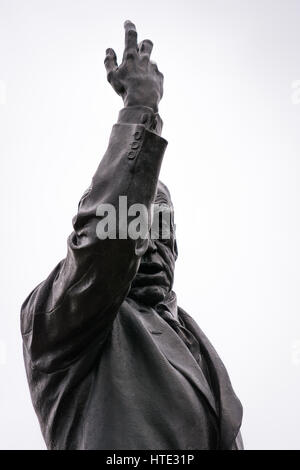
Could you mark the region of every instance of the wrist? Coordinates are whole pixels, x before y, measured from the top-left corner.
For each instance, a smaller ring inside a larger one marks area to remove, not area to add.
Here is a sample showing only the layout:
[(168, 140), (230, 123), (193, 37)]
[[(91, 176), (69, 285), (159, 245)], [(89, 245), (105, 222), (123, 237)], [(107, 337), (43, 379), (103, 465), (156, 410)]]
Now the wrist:
[(156, 133), (156, 134), (161, 135), (162, 128), (163, 124), (162, 120), (158, 113), (159, 112), (154, 112), (153, 108), (149, 106), (131, 105), (133, 106), (126, 106), (119, 112), (118, 123), (129, 124), (141, 124), (145, 126), (149, 130)]
[(154, 113), (158, 113), (158, 108), (161, 97), (158, 88), (151, 83), (151, 81), (143, 81), (141, 84), (133, 82), (126, 91), (123, 96), (124, 105), (125, 107), (138, 106), (143, 106), (151, 109)]
[(150, 110), (151, 110), (152, 113), (158, 113), (158, 105), (152, 102), (144, 100), (124, 99), (124, 107), (127, 108), (131, 107), (130, 108), (134, 107), (139, 108), (146, 108)]

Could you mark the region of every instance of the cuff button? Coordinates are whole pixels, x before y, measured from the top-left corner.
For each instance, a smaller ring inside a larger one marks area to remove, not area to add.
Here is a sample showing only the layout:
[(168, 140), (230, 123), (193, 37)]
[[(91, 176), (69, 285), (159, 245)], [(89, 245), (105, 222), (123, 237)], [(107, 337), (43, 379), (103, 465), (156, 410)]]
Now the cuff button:
[(142, 132), (140, 131), (136, 131), (134, 135), (135, 140), (140, 140), (142, 135)]
[(135, 152), (131, 151), (129, 151), (127, 155), (128, 158), (130, 159), (134, 159), (135, 157)]
[(138, 143), (140, 142), (135, 142), (135, 141), (131, 144), (131, 148), (134, 149), (138, 149), (140, 144)]

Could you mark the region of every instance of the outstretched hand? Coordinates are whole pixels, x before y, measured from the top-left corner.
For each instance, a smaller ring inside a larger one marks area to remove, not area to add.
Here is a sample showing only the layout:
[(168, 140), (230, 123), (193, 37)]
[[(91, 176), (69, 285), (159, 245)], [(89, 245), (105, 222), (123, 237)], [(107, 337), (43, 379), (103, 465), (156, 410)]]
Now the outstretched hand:
[(106, 50), (106, 56), (104, 62), (107, 73), (107, 78), (112, 87), (122, 98), (125, 106), (133, 106), (137, 105), (151, 107), (155, 113), (158, 111), (158, 106), (163, 94), (163, 75), (158, 69), (156, 64), (149, 59), (153, 48), (153, 43), (147, 39), (137, 44), (137, 32), (134, 24), (130, 21), (124, 22), (125, 34), (125, 46), (122, 63), (118, 66), (116, 54), (114, 50), (110, 48)]

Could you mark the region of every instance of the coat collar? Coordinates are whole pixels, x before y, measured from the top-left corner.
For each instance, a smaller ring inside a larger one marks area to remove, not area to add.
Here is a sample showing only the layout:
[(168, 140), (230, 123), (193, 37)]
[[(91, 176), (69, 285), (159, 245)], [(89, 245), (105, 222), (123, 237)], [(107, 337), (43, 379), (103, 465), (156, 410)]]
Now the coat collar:
[(165, 299), (156, 306), (155, 309), (158, 313), (162, 310), (165, 310), (169, 312), (175, 320), (178, 320), (178, 316), (177, 299), (176, 293), (172, 290), (165, 298)]

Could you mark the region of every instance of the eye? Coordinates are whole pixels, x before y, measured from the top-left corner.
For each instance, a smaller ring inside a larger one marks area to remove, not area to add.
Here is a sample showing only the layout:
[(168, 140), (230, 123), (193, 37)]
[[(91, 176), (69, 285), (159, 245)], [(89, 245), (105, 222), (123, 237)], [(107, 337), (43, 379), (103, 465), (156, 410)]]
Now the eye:
[(155, 204), (154, 208), (153, 219), (151, 230), (151, 237), (162, 242), (166, 245), (173, 237), (172, 214), (171, 208), (165, 204)]
[(168, 212), (160, 212), (159, 215), (159, 239), (167, 240), (171, 238), (171, 220), (170, 213)]

